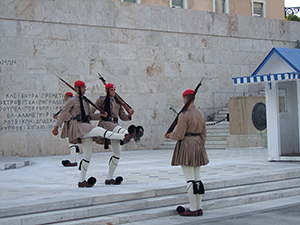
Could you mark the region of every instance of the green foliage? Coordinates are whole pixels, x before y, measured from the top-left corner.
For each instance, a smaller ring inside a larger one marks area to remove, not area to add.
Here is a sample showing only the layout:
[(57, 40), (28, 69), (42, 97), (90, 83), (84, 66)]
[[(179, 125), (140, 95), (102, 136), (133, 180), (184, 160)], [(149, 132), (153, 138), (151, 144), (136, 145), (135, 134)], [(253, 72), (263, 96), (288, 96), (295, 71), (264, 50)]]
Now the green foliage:
[(287, 16), (286, 19), (286, 20), (295, 21), (300, 21), (300, 17), (299, 17), (296, 15), (291, 14)]

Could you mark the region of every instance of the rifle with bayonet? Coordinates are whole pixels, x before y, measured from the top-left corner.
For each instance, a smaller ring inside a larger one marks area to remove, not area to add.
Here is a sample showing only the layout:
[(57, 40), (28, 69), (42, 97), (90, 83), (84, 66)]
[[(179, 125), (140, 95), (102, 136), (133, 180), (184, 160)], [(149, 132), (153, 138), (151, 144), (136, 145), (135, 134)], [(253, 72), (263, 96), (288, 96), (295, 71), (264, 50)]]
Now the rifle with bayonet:
[[(192, 101), (193, 100), (189, 100), (189, 101), (185, 103), (185, 104), (178, 114), (173, 122), (167, 131), (167, 133), (165, 134), (167, 134), (173, 131), (176, 125), (177, 125), (178, 119), (179, 114), (186, 110), (187, 110), (190, 105)], [(202, 82), (204, 78), (205, 77), (203, 77), (200, 82), (196, 87), (194, 91), (192, 99), (194, 99), (195, 96), (199, 88), (202, 84)]]
[[(116, 92), (115, 95), (115, 96), (120, 103), (125, 109), (129, 114), (130, 110), (133, 110), (130, 105), (125, 102)], [(99, 75), (101, 74), (99, 73), (98, 72), (99, 78), (102, 82), (105, 86), (106, 85), (106, 81), (103, 76)]]
[[(98, 110), (99, 110), (101, 114), (105, 114), (105, 111), (104, 111), (93, 103), (92, 101), (85, 96), (83, 94), (82, 98)], [(72, 89), (72, 90), (76, 92), (76, 89), (72, 86), (69, 84), (64, 80), (58, 76), (56, 75), (59, 79)]]

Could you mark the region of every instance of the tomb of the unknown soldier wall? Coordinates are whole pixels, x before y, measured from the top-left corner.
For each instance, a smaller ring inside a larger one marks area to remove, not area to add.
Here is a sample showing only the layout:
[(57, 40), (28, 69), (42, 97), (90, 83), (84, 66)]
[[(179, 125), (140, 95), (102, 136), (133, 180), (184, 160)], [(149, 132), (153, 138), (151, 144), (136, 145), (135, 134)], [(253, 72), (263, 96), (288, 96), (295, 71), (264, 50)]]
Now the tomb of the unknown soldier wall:
[[(257, 85), (245, 85), (234, 87), (231, 77), (250, 75), (272, 47), (294, 48), (300, 37), (300, 23), (288, 21), (208, 12), (138, 4), (124, 3), (106, 0), (0, 0), (0, 139), (1, 145), (0, 156), (39, 156), (69, 154), (69, 149), (66, 140), (60, 138), (61, 128), (59, 135), (55, 136), (51, 133), (56, 121), (53, 116), (64, 104), (63, 98), (65, 93), (72, 90), (58, 79), (57, 75), (72, 85), (79, 79), (85, 82), (87, 86), (86, 96), (93, 101), (105, 93), (104, 86), (99, 79), (98, 72), (102, 75), (108, 83), (115, 83), (118, 93), (135, 111), (131, 122), (120, 122), (121, 126), (127, 127), (131, 124), (142, 125), (145, 129), (145, 134), (139, 143), (129, 142), (122, 150), (145, 149), (154, 149), (165, 140), (164, 135), (177, 114), (168, 108), (172, 107), (179, 111), (183, 106), (181, 94), (186, 89), (194, 89), (203, 76), (205, 77), (196, 97), (195, 104), (208, 118), (227, 104), (230, 98), (236, 96), (254, 96), (264, 87)], [(103, 146), (94, 144), (94, 152), (104, 151)]]

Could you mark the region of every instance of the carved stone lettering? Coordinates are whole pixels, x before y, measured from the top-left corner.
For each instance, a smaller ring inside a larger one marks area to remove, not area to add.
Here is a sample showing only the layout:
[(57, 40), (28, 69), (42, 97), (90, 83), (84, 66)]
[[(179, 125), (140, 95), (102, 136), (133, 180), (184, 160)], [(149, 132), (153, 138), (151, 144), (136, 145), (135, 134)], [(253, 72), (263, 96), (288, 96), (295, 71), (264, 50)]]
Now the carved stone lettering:
[(0, 59), (0, 73), (2, 73), (2, 67), (5, 66), (11, 66), (15, 64), (16, 64), (16, 60), (14, 59)]
[(63, 99), (64, 95), (60, 93), (6, 93), (0, 95), (0, 132), (28, 131), (47, 130), (51, 130), (54, 128), (56, 121), (52, 116), (59, 111), (62, 107), (64, 103)]

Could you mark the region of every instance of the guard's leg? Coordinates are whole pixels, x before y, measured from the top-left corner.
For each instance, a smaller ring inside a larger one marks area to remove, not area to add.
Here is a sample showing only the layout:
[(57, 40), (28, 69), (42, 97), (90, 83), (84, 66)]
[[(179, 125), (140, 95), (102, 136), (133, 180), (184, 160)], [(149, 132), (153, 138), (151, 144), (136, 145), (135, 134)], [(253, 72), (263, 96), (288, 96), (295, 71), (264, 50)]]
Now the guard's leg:
[(77, 158), (79, 150), (79, 149), (78, 145), (74, 144), (69, 144), (71, 159), (71, 163), (74, 163), (75, 165), (75, 162), (77, 167)]
[[(111, 145), (113, 153), (113, 155), (110, 159), (109, 164), (109, 169), (108, 174), (106, 179), (105, 184), (121, 184), (122, 180), (124, 180), (118, 177), (115, 181), (113, 178), (114, 173), (118, 165), (121, 153), (121, 149), (120, 142), (116, 140), (111, 140)], [(113, 130), (113, 132), (118, 133), (128, 134), (128, 131), (119, 126), (116, 126)]]
[(125, 134), (117, 133), (112, 132), (102, 128), (103, 127), (95, 127), (89, 132), (85, 134), (84, 133), (84, 137), (93, 137), (100, 136), (109, 139), (123, 140), (125, 138)]
[[(202, 199), (202, 194), (197, 193), (196, 196), (196, 207), (198, 211), (198, 215), (200, 216), (203, 215), (202, 206), (201, 207)], [(198, 185), (197, 186), (201, 186), (200, 185), (201, 180), (200, 173), (200, 166), (198, 167), (194, 167), (195, 181), (196, 181)], [(203, 187), (203, 191), (204, 193), (204, 189)], [(200, 187), (199, 187), (199, 191), (200, 189)]]
[(122, 177), (117, 177), (115, 181), (113, 178), (113, 176), (119, 163), (121, 150), (120, 143), (120, 142), (115, 140), (111, 140), (111, 143), (114, 155), (110, 158), (109, 163), (108, 173), (105, 182), (105, 184), (122, 184), (120, 183), (124, 180), (123, 179)]
[(81, 162), (80, 163), (79, 169), (81, 170), (80, 176), (78, 184), (78, 187), (92, 187), (96, 183), (96, 179), (94, 178), (89, 178), (88, 183), (85, 179), (86, 175), (88, 169), (92, 154), (92, 150), (93, 140), (92, 138), (86, 138), (82, 140), (83, 158)]
[(61, 162), (63, 166), (68, 167), (78, 166), (77, 165), (77, 153), (78, 155), (77, 151), (77, 149), (79, 153), (79, 147), (75, 144), (70, 144), (68, 140), (68, 138), (66, 138), (66, 140), (69, 146), (71, 158), (71, 162), (70, 160), (64, 160)]
[[(113, 131), (113, 132), (118, 133), (123, 133), (130, 134), (134, 133), (133, 137), (134, 137), (135, 142), (137, 143), (139, 142), (141, 137), (143, 136), (144, 132), (144, 128), (141, 126), (137, 126), (137, 127), (133, 125), (131, 125), (128, 129), (128, 130), (126, 130), (123, 128), (119, 126), (116, 126)], [(127, 131), (129, 130), (129, 132)]]
[(194, 193), (194, 176), (195, 178), (194, 171), (194, 167), (189, 166), (185, 166), (181, 165), (182, 169), (187, 182), (187, 190), (189, 199), (190, 207), (190, 211), (193, 212), (197, 211), (196, 202), (196, 195)]
[[(129, 131), (125, 129), (118, 125), (113, 129), (113, 132), (123, 134), (127, 135), (125, 134), (130, 134), (127, 132)], [(124, 144), (123, 140), (120, 140), (120, 145), (124, 145)]]
[(112, 180), (113, 175), (118, 165), (119, 161), (120, 158), (115, 156), (114, 154), (110, 159), (109, 162), (109, 167), (108, 176), (107, 174), (106, 182)]
[(128, 134), (128, 131), (120, 126), (118, 124), (113, 130), (114, 133), (124, 134)]
[(133, 125), (128, 128), (128, 134), (126, 133), (116, 133), (106, 130), (101, 127), (96, 127), (94, 128), (89, 132), (85, 134), (84, 133), (84, 137), (95, 137), (100, 136), (105, 138), (110, 139), (122, 140), (125, 144), (129, 142), (131, 138), (133, 138), (135, 134), (135, 125), (134, 127)]

